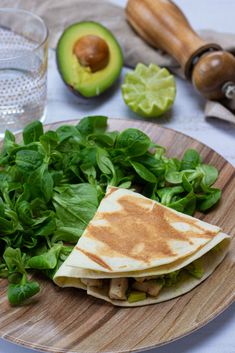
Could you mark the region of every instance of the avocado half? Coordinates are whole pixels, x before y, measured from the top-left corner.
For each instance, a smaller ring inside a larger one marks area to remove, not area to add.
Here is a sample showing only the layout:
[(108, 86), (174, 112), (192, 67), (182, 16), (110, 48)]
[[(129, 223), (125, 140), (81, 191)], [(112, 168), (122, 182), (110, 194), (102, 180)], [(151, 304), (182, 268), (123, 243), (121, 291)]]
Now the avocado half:
[(87, 98), (98, 96), (112, 86), (119, 76), (123, 65), (123, 57), (121, 48), (117, 41), (110, 31), (99, 23), (93, 22), (80, 22), (69, 26), (63, 33), (59, 40), (56, 51), (57, 65), (61, 76), (63, 80), (75, 94), (79, 94)]

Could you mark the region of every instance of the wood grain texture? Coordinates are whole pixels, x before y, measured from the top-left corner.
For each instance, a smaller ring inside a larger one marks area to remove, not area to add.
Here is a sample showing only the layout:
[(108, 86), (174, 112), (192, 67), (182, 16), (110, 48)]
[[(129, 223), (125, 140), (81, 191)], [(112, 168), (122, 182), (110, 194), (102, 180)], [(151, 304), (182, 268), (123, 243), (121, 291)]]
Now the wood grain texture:
[[(214, 43), (206, 43), (192, 28), (187, 19), (178, 7), (171, 0), (129, 0), (127, 4), (126, 11), (128, 21), (138, 34), (147, 42), (154, 47), (163, 49), (178, 61), (187, 79), (191, 79), (195, 88), (206, 98), (218, 100), (224, 98), (224, 92), (222, 88), (226, 82), (235, 82), (235, 57), (230, 53), (223, 51), (221, 47)], [(215, 51), (210, 52), (211, 48)], [(201, 58), (196, 61), (195, 58)]]
[[(0, 280), (0, 336), (5, 339), (32, 348), (49, 352), (91, 353), (106, 352), (133, 352), (155, 347), (179, 338), (206, 324), (232, 303), (235, 297), (235, 242), (233, 238), (229, 254), (223, 262), (209, 278), (189, 293), (170, 301), (145, 307), (133, 308), (117, 308), (105, 302), (87, 296), (85, 292), (74, 289), (60, 289), (44, 279), (39, 279), (42, 285), (42, 291), (33, 302), (26, 306), (11, 308), (8, 303), (6, 296), (6, 284), (5, 280)], [(235, 232), (235, 169), (225, 160), (214, 151), (195, 140), (172, 130), (166, 129), (147, 122), (109, 119), (110, 129), (121, 130), (128, 127), (135, 127), (141, 129), (151, 136), (156, 142), (166, 147), (168, 155), (181, 157), (186, 148), (195, 148), (200, 152), (205, 162), (213, 164), (220, 170), (220, 175), (216, 185), (222, 188), (223, 194), (220, 204), (208, 214), (204, 215), (198, 213), (196, 216), (206, 221), (219, 226), (226, 232), (234, 236)], [(63, 123), (47, 126), (52, 129)]]
[(192, 65), (192, 61), (194, 57), (203, 53), (210, 48), (219, 49), (221, 47), (214, 43), (207, 43), (193, 30), (190, 24), (178, 6), (170, 0), (129, 0), (127, 4), (126, 11), (128, 21), (140, 36), (151, 45), (158, 49), (160, 48), (171, 55), (178, 61), (184, 72), (186, 77), (190, 79), (190, 70)]
[(228, 52), (222, 51), (215, 51), (207, 54), (201, 57), (194, 67), (192, 77), (192, 81), (194, 86), (202, 95), (208, 99), (218, 100), (224, 97), (224, 92), (222, 88), (226, 82), (235, 82), (235, 60), (234, 55)]

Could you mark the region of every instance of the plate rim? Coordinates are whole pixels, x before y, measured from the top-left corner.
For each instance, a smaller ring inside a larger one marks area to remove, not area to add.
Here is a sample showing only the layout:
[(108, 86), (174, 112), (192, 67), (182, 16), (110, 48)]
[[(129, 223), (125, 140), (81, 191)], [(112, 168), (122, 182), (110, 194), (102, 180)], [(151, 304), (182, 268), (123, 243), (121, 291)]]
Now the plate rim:
[[(203, 321), (198, 322), (191, 330), (183, 332), (182, 334), (176, 337), (167, 339), (166, 341), (160, 343), (154, 344), (150, 346), (136, 349), (132, 348), (129, 350), (125, 350), (120, 349), (114, 352), (123, 353), (138, 352), (146, 351), (167, 345), (183, 338), (206, 326), (207, 324), (211, 322), (228, 309), (235, 301), (235, 291), (221, 306), (208, 317)], [(166, 127), (152, 121), (140, 120), (133, 119), (127, 118), (117, 118), (113, 117), (107, 117), (108, 128), (109, 130), (109, 121), (120, 122), (126, 122), (136, 124), (152, 125), (153, 127), (171, 131), (171, 132), (176, 134), (181, 135), (192, 141), (195, 141), (203, 147), (209, 148), (215, 154), (225, 161), (228, 166), (233, 169), (233, 172), (235, 172), (235, 167), (224, 157), (218, 152), (212, 148), (196, 138), (190, 136), (183, 132), (174, 129), (170, 127)], [(80, 351), (63, 349), (36, 344), (22, 340), (11, 335), (5, 334), (0, 329), (0, 338), (3, 340), (27, 349), (37, 350), (41, 352), (56, 353), (80, 353)], [(83, 118), (79, 116), (79, 118), (64, 120), (49, 122), (43, 122), (43, 128), (47, 128), (50, 126), (57, 125), (76, 124)], [(17, 132), (13, 134), (18, 138), (22, 135), (22, 130)], [(233, 235), (232, 240), (234, 243), (235, 239), (235, 235)], [(0, 144), (3, 144), (3, 139), (1, 139)], [(214, 270), (216, 271), (221, 264)], [(179, 296), (179, 300), (180, 298), (183, 296)]]

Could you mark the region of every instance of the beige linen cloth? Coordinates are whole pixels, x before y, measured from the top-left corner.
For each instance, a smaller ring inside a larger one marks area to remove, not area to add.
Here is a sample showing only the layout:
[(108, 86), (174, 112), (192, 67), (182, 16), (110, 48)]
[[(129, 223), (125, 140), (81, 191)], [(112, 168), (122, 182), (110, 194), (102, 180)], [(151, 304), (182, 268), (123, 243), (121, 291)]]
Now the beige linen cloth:
[[(127, 22), (123, 8), (106, 1), (100, 0), (0, 0), (0, 7), (17, 7), (29, 10), (41, 16), (45, 21), (50, 31), (49, 44), (51, 48), (56, 48), (57, 43), (60, 36), (64, 29), (69, 25), (75, 22), (84, 21), (95, 21), (100, 22), (111, 30), (118, 40), (122, 47), (126, 66), (133, 67), (139, 62), (147, 64), (151, 63), (155, 63), (161, 66), (167, 67), (174, 72), (181, 74), (177, 63), (173, 58), (159, 50), (154, 49), (143, 41), (132, 29)], [(218, 102), (206, 101), (205, 114), (208, 117), (213, 117), (235, 123), (235, 110), (229, 109), (229, 101), (225, 100), (222, 104)], [(207, 41), (220, 44), (223, 49), (235, 53), (235, 35), (232, 34), (220, 33), (213, 31), (205, 30), (198, 33)]]

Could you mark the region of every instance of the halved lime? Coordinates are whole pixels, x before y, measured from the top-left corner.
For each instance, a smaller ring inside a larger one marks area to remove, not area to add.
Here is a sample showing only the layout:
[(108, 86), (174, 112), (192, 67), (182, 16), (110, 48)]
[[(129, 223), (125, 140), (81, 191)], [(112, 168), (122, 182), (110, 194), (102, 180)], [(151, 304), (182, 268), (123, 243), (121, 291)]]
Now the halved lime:
[(134, 71), (128, 72), (125, 77), (124, 82), (121, 87), (123, 99), (130, 109), (141, 116), (150, 118), (158, 117), (167, 111), (172, 105), (175, 99), (176, 93), (176, 84), (174, 76), (170, 74), (166, 68), (161, 68), (153, 63), (148, 66), (141, 63), (138, 63)]

